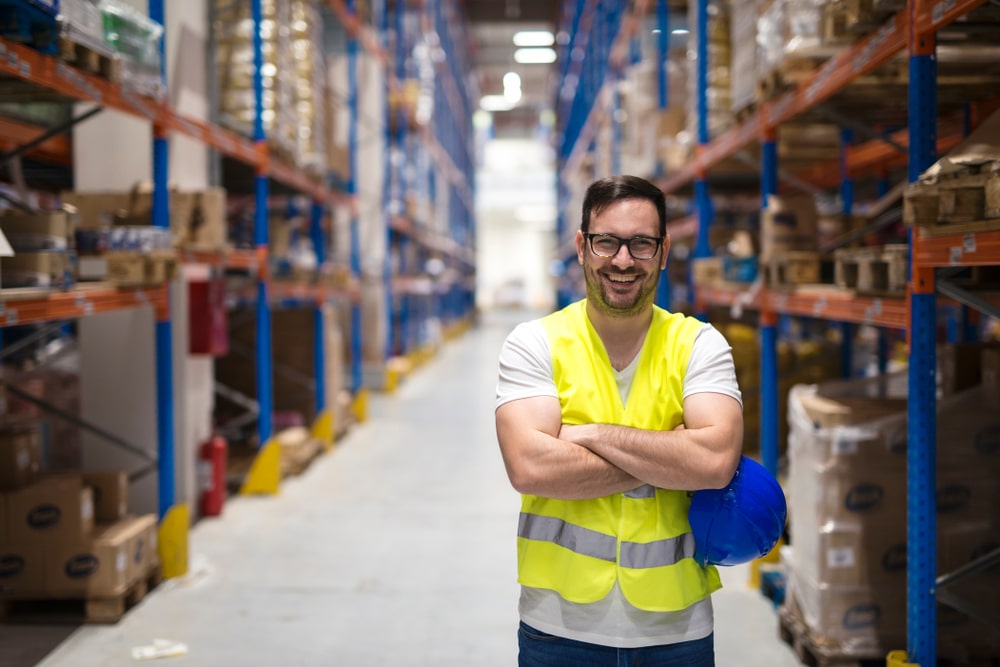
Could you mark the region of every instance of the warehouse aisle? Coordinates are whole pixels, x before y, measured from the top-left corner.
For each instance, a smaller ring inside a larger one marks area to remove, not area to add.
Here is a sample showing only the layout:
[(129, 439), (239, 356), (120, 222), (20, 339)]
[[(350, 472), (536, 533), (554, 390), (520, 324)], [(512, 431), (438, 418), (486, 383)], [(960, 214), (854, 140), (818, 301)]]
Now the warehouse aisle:
[[(408, 378), (395, 394), (373, 396), (369, 421), (352, 429), (333, 452), (318, 459), (301, 477), (284, 482), (280, 496), (231, 499), (221, 519), (201, 521), (191, 532), (191, 574), (162, 584), (117, 625), (80, 627), (42, 662), (43, 667), (132, 664), (131, 650), (160, 638), (186, 644), (187, 654), (164, 663), (180, 665), (352, 665), (502, 667), (516, 664), (516, 602), (514, 543), (518, 498), (506, 481), (493, 430), (493, 406), (497, 352), (504, 336), (526, 313), (485, 315), (482, 325), (444, 347), (435, 359)], [(797, 665), (791, 651), (777, 640), (776, 616), (762, 595), (745, 587), (746, 570), (726, 571), (727, 589), (716, 594), (718, 665), (771, 666)]]

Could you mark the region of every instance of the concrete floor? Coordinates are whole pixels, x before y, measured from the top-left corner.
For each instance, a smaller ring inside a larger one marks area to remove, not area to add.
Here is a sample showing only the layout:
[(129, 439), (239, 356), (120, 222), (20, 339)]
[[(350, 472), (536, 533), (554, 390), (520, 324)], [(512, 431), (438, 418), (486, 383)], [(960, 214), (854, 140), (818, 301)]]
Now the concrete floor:
[[(494, 313), (463, 337), (446, 345), (432, 362), (414, 372), (394, 394), (372, 396), (369, 421), (354, 427), (333, 451), (317, 459), (302, 476), (284, 481), (279, 496), (230, 498), (221, 518), (201, 520), (190, 533), (190, 574), (161, 584), (114, 626), (53, 627), (0, 625), (0, 663), (6, 666), (89, 667), (133, 664), (132, 649), (162, 638), (186, 644), (187, 655), (168, 659), (167, 664), (208, 666), (235, 665), (358, 665), (490, 667), (516, 664), (517, 589), (514, 544), (519, 499), (507, 482), (494, 436), (493, 413), (497, 352), (506, 333), (528, 313)], [(778, 641), (776, 615), (767, 599), (747, 586), (747, 568), (728, 568), (722, 573), (726, 587), (715, 595), (717, 664), (779, 667), (799, 664), (789, 647)]]

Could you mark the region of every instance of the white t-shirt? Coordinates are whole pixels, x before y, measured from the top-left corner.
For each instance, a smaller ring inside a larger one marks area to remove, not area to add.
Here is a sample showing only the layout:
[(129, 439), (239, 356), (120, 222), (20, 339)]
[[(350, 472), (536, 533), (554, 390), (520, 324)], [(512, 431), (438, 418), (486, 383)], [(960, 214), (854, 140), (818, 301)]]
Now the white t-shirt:
[[(603, 600), (589, 604), (577, 604), (565, 600), (556, 591), (522, 586), (519, 608), (520, 618), (526, 624), (547, 633), (580, 641), (621, 648), (632, 648), (701, 639), (713, 631), (713, 613), (709, 597), (679, 612), (648, 612), (632, 606), (625, 598), (617, 584)], [(540, 321), (534, 320), (517, 326), (508, 337), (500, 352), (496, 407), (517, 399), (541, 396), (558, 397), (553, 375), (548, 339)], [(693, 346), (683, 384), (683, 397), (706, 392), (729, 395), (742, 403), (729, 344), (715, 328), (707, 324), (700, 329)], [(627, 402), (628, 393), (641, 353), (626, 368), (615, 374), (623, 403)]]

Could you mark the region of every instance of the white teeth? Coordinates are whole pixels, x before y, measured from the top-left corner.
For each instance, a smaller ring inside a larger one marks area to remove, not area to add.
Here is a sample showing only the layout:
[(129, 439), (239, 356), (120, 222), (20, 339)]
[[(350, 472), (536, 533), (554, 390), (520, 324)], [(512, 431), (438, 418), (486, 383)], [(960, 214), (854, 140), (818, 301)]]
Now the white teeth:
[(635, 280), (635, 276), (608, 275), (608, 279), (614, 282), (625, 283), (631, 282)]

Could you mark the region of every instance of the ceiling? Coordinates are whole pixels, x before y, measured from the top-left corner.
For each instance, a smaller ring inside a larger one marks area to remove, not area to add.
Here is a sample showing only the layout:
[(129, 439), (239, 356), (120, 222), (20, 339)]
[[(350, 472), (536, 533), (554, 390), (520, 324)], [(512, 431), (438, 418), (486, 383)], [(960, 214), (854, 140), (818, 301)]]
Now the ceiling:
[(480, 95), (503, 95), (503, 74), (513, 71), (521, 77), (522, 99), (511, 111), (499, 111), (493, 113), (493, 128), (495, 136), (520, 137), (531, 135), (538, 126), (539, 114), (544, 110), (553, 108), (556, 82), (556, 69), (554, 64), (519, 64), (514, 61), (513, 35), (520, 30), (547, 30), (555, 34), (561, 4), (560, 0), (467, 0), (464, 5), (471, 29), (469, 36), (474, 67), (478, 76)]

